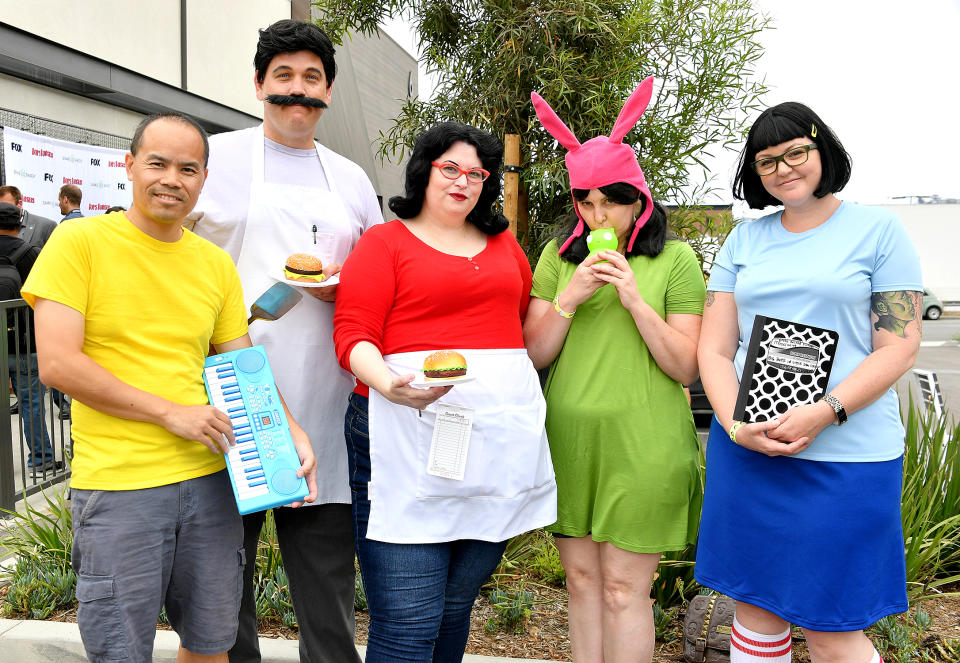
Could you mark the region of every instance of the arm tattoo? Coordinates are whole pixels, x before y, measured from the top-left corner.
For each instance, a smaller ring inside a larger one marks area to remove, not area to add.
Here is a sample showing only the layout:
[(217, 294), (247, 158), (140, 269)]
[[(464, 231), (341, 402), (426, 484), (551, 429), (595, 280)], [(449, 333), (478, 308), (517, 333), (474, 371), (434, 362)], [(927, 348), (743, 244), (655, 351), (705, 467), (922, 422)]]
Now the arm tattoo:
[(878, 331), (884, 329), (902, 338), (907, 338), (907, 325), (914, 320), (920, 328), (920, 317), (922, 309), (922, 293), (917, 291), (890, 291), (872, 293), (871, 304), (871, 312), (876, 315), (878, 319), (874, 324), (874, 329)]
[(705, 305), (707, 307), (711, 307), (715, 300), (715, 292), (709, 290), (706, 292)]

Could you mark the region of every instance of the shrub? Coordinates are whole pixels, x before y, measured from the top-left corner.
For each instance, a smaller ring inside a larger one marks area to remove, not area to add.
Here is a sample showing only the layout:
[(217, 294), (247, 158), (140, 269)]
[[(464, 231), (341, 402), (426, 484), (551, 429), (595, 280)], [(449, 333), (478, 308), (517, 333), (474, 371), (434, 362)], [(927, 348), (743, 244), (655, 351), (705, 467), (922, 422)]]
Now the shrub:
[(64, 496), (57, 490), (51, 495), (43, 493), (47, 506), (47, 512), (41, 511), (26, 503), (23, 513), (0, 509), (11, 518), (3, 523), (0, 539), (0, 548), (4, 548), (11, 553), (19, 560), (40, 556), (57, 562), (62, 565), (69, 565), (72, 551), (72, 521), (70, 509)]
[(960, 658), (960, 639), (952, 639), (928, 632), (931, 625), (931, 619), (927, 613), (918, 607), (913, 611), (897, 617), (889, 616), (882, 619), (867, 631), (886, 663), (956, 663)]
[(355, 611), (366, 611), (368, 608), (368, 602), (361, 574), (358, 569), (355, 573), (355, 592), (354, 607)]
[(254, 579), (255, 583), (261, 584), (275, 575), (277, 569), (282, 567), (282, 559), (279, 547), (275, 519), (271, 509), (267, 514), (259, 536), (256, 558), (255, 562), (256, 568)]
[(911, 393), (907, 419), (904, 424), (906, 429), (902, 507), (902, 522), (905, 540), (905, 554), (909, 594), (912, 602), (937, 593), (945, 586), (960, 581), (960, 424), (951, 421), (947, 415), (938, 421), (922, 413), (914, 404)]
[(655, 630), (655, 639), (660, 642), (669, 643), (679, 638), (676, 630), (671, 627), (671, 623), (678, 609), (674, 608), (667, 611), (661, 608), (660, 604), (655, 602), (653, 605), (653, 615)]
[(651, 590), (651, 596), (658, 604), (666, 609), (685, 603), (688, 595), (696, 593), (699, 586), (694, 579), (695, 546), (689, 546), (683, 550), (664, 553), (656, 573)]
[(488, 590), (496, 588), (509, 584), (517, 584), (526, 581), (529, 575), (537, 575), (532, 570), (537, 559), (548, 560), (553, 554), (557, 554), (557, 563), (559, 558), (552, 535), (542, 530), (533, 530), (514, 537), (508, 543), (499, 564), (483, 587)]
[(533, 574), (547, 584), (557, 587), (566, 587), (566, 574), (561, 563), (558, 549), (552, 536), (548, 533), (543, 533), (545, 544), (535, 555), (531, 563), (530, 567)]
[(281, 564), (274, 568), (273, 575), (254, 585), (254, 597), (257, 617), (275, 617), (280, 619), (284, 625), (292, 628), (296, 627), (296, 619), (294, 614), (287, 576)]
[(3, 612), (8, 615), (22, 615), (34, 619), (47, 619), (57, 608), (75, 603), (76, 577), (70, 565), (72, 546), (72, 523), (70, 510), (62, 494), (56, 490), (52, 495), (44, 494), (48, 512), (39, 511), (27, 503), (23, 513), (5, 511), (11, 518), (5, 522), (0, 547), (12, 552), (15, 565), (3, 571), (0, 577), (11, 582), (4, 601)]
[(42, 555), (34, 558), (26, 557), (20, 558), (12, 575), (10, 587), (5, 597), (4, 613), (10, 615), (24, 615), (32, 619), (42, 620), (48, 618), (58, 607), (70, 605), (75, 602), (76, 577), (70, 566), (61, 564), (50, 557)]
[(522, 589), (494, 589), (488, 594), (488, 598), (495, 611), (495, 616), (487, 620), (486, 629), (491, 632), (501, 629), (510, 631), (517, 634), (526, 632), (526, 623), (532, 613), (534, 602), (532, 593)]

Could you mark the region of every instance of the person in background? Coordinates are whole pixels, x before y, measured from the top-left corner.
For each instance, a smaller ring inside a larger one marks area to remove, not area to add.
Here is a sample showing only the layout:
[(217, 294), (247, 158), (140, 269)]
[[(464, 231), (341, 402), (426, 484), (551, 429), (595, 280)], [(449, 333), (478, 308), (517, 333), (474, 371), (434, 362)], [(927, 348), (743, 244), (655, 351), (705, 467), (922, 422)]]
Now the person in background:
[[(61, 187), (58, 194), (58, 201), (61, 213), (64, 215), (60, 222), (70, 219), (79, 218), (83, 216), (80, 209), (82, 198), (82, 191), (75, 185), (68, 184)], [(51, 395), (59, 410), (58, 417), (61, 421), (71, 420), (71, 402), (69, 396), (54, 388), (51, 388)]]
[[(731, 643), (732, 663), (788, 663), (791, 659), (791, 624), (802, 626), (813, 663), (878, 663), (882, 660), (863, 630), (884, 616), (908, 610), (900, 507), (904, 443), (898, 398), (891, 386), (913, 365), (920, 344), (922, 282), (918, 257), (899, 219), (889, 211), (842, 201), (836, 197), (850, 178), (851, 160), (838, 138), (816, 113), (803, 104), (788, 101), (763, 111), (749, 131), (734, 183), (734, 195), (756, 209), (778, 204), (783, 208), (759, 219), (736, 226), (719, 251), (711, 271), (699, 351), (702, 383), (715, 412), (707, 447), (705, 499), (695, 569), (697, 582), (735, 598), (737, 605)], [(758, 424), (734, 421), (733, 413), (756, 314), (838, 331), (839, 341), (825, 397)]]
[(13, 204), (20, 210), (21, 218), (21, 226), (18, 237), (27, 243), (42, 249), (50, 235), (57, 226), (56, 221), (31, 213), (22, 206), (23, 200), (21, 191), (17, 187), (10, 185), (0, 186), (0, 202), (5, 202)]
[[(10, 203), (16, 206), (20, 213), (20, 221), (19, 238), (25, 242), (40, 249), (42, 249), (50, 235), (57, 226), (56, 221), (31, 213), (23, 208), (23, 197), (21, 192), (17, 187), (10, 185), (0, 186), (0, 202)], [(11, 414), (16, 414), (19, 410), (19, 396), (18, 402), (11, 407)], [(67, 412), (69, 417), (69, 402), (67, 402)], [(34, 377), (37, 371), (34, 369)]]
[(61, 221), (80, 217), (84, 216), (80, 209), (82, 199), (82, 192), (80, 188), (72, 184), (68, 184), (61, 187), (58, 194), (58, 201), (61, 213), (64, 215)]
[[(544, 127), (567, 148), (566, 162), (576, 215), (544, 249), (537, 265), (524, 332), (527, 350), (536, 368), (550, 368), (545, 387), (547, 428), (559, 491), (557, 522), (551, 525), (567, 578), (571, 645), (574, 661), (652, 661), (655, 636), (650, 589), (662, 552), (681, 550), (695, 541), (701, 500), (698, 438), (683, 386), (697, 379), (696, 353), (705, 291), (699, 263), (688, 244), (667, 238), (667, 217), (662, 207), (654, 202), (633, 149), (622, 141), (649, 103), (654, 79), (648, 78), (632, 93), (610, 134), (581, 144), (541, 97), (533, 94), (534, 106)], [(592, 242), (608, 233), (614, 247), (596, 252), (587, 241), (589, 228)]]
[[(446, 121), (419, 136), (406, 169), (405, 195), (392, 198), (389, 206), (400, 218), (367, 231), (342, 268), (333, 335), (340, 364), (357, 375), (357, 386), (350, 398), (344, 425), (350, 469), (356, 549), (369, 604), (370, 623), (366, 662), (407, 661), (454, 663), (462, 659), (469, 631), (471, 610), (480, 588), (499, 563), (509, 537), (553, 522), (556, 516), (556, 489), (543, 423), (545, 407), (536, 373), (523, 347), (522, 322), (529, 300), (531, 269), (506, 220), (492, 209), (501, 191), (502, 144), (494, 136), (470, 126)], [(452, 350), (460, 353), (466, 375), (449, 386), (412, 385), (428, 354)], [(442, 440), (459, 439), (469, 436), (467, 448), (447, 448)]]
[[(16, 310), (7, 310), (9, 376), (22, 412), (20, 424), (30, 452), (25, 462), (35, 477), (48, 471), (59, 471), (63, 466), (62, 462), (55, 460), (44, 418), (43, 400), (45, 389), (39, 378), (32, 312), (27, 308), (22, 315)], [(40, 252), (39, 248), (29, 244), (17, 236), (21, 229), (21, 210), (12, 204), (0, 201), (0, 258), (16, 270), (18, 278), (14, 279), (12, 274), (4, 273), (0, 280), (0, 300), (18, 299), (21, 295), (19, 284), (25, 282)]]

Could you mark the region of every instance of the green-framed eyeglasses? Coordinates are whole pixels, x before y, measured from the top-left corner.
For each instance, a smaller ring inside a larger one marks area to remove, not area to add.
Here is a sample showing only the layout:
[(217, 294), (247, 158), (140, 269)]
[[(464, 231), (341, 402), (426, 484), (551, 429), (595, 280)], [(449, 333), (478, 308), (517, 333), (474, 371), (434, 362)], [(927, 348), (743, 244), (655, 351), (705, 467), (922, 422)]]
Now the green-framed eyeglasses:
[(750, 165), (757, 174), (761, 176), (772, 174), (777, 170), (779, 161), (791, 167), (800, 166), (808, 161), (810, 150), (818, 149), (816, 144), (806, 144), (792, 147), (782, 154), (775, 157), (766, 157), (753, 161)]

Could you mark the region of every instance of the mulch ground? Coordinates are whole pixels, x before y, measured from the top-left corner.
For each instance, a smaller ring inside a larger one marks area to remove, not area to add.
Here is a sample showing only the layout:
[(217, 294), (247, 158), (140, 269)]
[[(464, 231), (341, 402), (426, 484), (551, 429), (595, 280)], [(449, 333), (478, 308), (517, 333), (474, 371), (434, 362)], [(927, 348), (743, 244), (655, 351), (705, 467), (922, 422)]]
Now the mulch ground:
[[(486, 628), (488, 621), (495, 617), (495, 611), (484, 597), (479, 597), (473, 609), (471, 630), (466, 651), (471, 654), (554, 661), (572, 661), (568, 632), (567, 609), (567, 594), (565, 589), (539, 585), (532, 587), (528, 585), (527, 589), (536, 595), (536, 604), (527, 623), (525, 632), (516, 633), (499, 629), (490, 631)], [(960, 639), (960, 596), (947, 596), (923, 601), (919, 607), (930, 615), (932, 622), (925, 639), (929, 643), (944, 639)], [(683, 661), (681, 645), (682, 629), (682, 615), (678, 613), (670, 624), (677, 638), (670, 643), (657, 642), (654, 658), (654, 663), (673, 663)], [(261, 625), (261, 633), (279, 637), (296, 638), (296, 632), (264, 621)], [(795, 637), (793, 663), (811, 663), (804, 641)], [(357, 644), (366, 644), (368, 617), (365, 612), (357, 612)], [(949, 588), (954, 592), (960, 591), (960, 586)]]
[[(535, 594), (535, 605), (524, 632), (516, 633), (500, 629), (488, 630), (486, 625), (496, 614), (486, 598), (480, 597), (474, 606), (471, 631), (466, 652), (471, 654), (556, 661), (571, 661), (566, 605), (567, 597), (565, 589), (539, 585), (526, 588)], [(960, 596), (945, 596), (923, 601), (919, 607), (930, 615), (932, 622), (924, 638), (927, 644), (939, 642), (946, 639), (960, 639)], [(679, 613), (670, 624), (677, 639), (669, 643), (657, 642), (654, 663), (678, 662), (683, 660), (681, 653), (682, 622)], [(260, 622), (260, 631), (262, 636), (295, 639), (298, 633), (270, 620)], [(366, 644), (368, 617), (365, 612), (357, 612), (357, 644)], [(795, 638), (793, 663), (809, 663), (810, 659), (803, 641)], [(75, 608), (57, 612), (49, 618), (53, 621), (76, 621)], [(960, 586), (948, 588), (954, 592), (960, 592)], [(5, 591), (4, 587), (0, 592), (0, 601)]]

